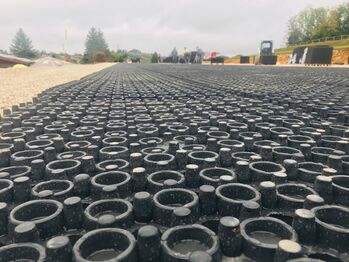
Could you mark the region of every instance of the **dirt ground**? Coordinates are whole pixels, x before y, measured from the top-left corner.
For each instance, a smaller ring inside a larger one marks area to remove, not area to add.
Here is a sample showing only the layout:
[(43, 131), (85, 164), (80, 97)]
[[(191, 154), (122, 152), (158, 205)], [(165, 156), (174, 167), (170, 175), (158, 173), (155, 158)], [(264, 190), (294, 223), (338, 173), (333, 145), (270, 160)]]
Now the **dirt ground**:
[(79, 65), (73, 64), (57, 67), (40, 67), (18, 68), (12, 68), (0, 69), (0, 116), (2, 113), (4, 108), (11, 108), (11, 106), (24, 102), (32, 101), (30, 100), (39, 93), (48, 88), (75, 80), (77, 80), (85, 76), (113, 65), (112, 63), (100, 63), (102, 64), (84, 65)]

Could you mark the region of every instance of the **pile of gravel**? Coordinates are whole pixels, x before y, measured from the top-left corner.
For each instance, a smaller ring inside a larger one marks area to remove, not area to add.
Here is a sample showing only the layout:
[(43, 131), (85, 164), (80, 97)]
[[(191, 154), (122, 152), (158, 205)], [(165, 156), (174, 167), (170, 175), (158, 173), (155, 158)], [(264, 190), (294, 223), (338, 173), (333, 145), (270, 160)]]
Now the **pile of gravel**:
[(48, 67), (46, 66), (52, 67), (63, 66), (70, 63), (52, 57), (46, 56), (48, 57), (43, 57), (34, 61), (36, 62), (31, 66), (36, 67)]

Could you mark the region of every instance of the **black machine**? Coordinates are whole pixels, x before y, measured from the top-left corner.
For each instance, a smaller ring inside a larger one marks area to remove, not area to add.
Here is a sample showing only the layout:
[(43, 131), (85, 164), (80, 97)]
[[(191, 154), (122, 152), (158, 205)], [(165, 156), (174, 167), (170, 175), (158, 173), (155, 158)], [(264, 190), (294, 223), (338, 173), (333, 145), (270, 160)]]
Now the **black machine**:
[(277, 56), (273, 55), (273, 42), (270, 40), (264, 40), (263, 42), (262, 40), (260, 47), (260, 51), (256, 58), (255, 64), (258, 65), (275, 65), (277, 61)]
[(273, 56), (273, 55), (271, 56), (261, 56), (259, 62), (259, 64), (264, 65), (275, 65), (277, 61), (277, 56)]

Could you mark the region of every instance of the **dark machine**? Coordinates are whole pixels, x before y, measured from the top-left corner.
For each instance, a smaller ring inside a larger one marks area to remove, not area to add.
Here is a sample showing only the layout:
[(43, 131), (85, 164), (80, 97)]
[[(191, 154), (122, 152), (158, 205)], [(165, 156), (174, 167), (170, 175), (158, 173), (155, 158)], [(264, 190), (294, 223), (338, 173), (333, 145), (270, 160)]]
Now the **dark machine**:
[(261, 42), (259, 54), (256, 57), (255, 65), (275, 65), (277, 60), (277, 56), (273, 55), (273, 42), (270, 40), (265, 40)]

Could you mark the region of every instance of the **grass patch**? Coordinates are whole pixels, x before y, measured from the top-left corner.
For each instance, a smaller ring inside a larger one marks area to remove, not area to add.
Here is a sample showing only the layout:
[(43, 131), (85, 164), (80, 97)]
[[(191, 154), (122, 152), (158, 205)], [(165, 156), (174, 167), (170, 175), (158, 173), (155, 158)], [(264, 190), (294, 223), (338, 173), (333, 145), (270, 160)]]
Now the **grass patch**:
[(349, 48), (349, 39), (343, 39), (345, 40), (328, 41), (311, 43), (309, 44), (299, 45), (291, 46), (283, 48), (275, 49), (274, 52), (277, 55), (284, 54), (288, 54), (292, 53), (294, 48), (299, 47), (307, 46), (324, 45), (334, 46), (334, 49), (338, 49)]

